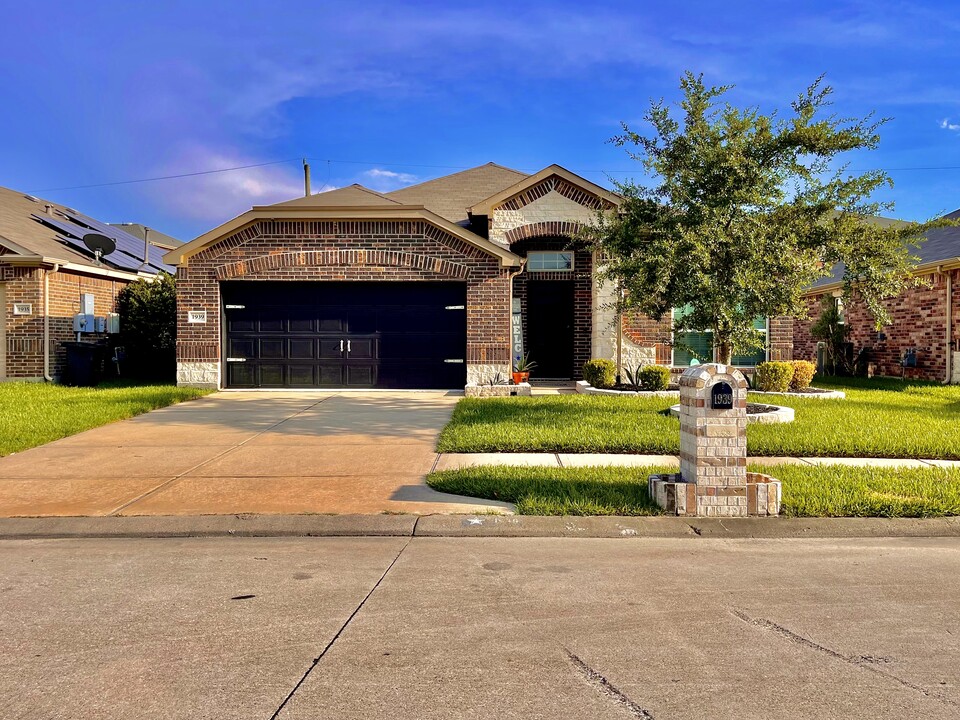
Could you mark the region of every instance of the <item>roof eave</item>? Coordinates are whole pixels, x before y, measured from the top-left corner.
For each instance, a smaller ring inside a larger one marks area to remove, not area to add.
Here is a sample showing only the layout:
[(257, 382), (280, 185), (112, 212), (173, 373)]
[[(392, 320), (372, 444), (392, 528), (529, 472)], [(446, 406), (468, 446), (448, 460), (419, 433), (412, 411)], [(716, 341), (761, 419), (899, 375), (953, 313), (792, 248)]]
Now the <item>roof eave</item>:
[(505, 248), (437, 215), (420, 205), (364, 206), (353, 206), (313, 208), (293, 206), (257, 206), (188, 243), (164, 255), (163, 260), (165, 264), (177, 266), (186, 265), (189, 258), (225, 237), (259, 221), (282, 219), (313, 220), (362, 220), (366, 219), (397, 220), (422, 219), (442, 229), (491, 255), (498, 257), (503, 267), (519, 267), (521, 259)]
[[(912, 271), (914, 275), (926, 275), (935, 272), (945, 272), (960, 269), (960, 257), (950, 258), (927, 262), (917, 265)], [(841, 289), (844, 285), (843, 279), (838, 279), (830, 282), (815, 286), (808, 289), (802, 294), (806, 297), (822, 294), (826, 292), (832, 292)]]

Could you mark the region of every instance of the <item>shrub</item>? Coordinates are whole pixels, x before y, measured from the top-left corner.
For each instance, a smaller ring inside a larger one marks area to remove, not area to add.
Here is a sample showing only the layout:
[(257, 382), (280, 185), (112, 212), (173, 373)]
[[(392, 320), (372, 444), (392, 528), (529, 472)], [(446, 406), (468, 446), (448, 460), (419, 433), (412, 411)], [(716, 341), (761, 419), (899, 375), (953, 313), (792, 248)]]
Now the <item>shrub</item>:
[(647, 391), (659, 391), (666, 390), (669, 386), (671, 374), (668, 367), (657, 365), (648, 365), (639, 370), (639, 384), (641, 389)]
[(616, 380), (616, 367), (615, 363), (607, 359), (592, 359), (584, 364), (583, 369), (583, 378), (592, 386), (600, 389), (613, 387)]
[(160, 273), (154, 281), (138, 280), (129, 284), (120, 291), (117, 298), (117, 310), (120, 316), (120, 343), (125, 347), (126, 359), (121, 364), (121, 371), (125, 376), (148, 380), (171, 381), (176, 375), (175, 345), (176, 337), (176, 295), (174, 278), (166, 273)]
[(766, 392), (775, 392), (780, 393), (788, 391), (794, 375), (794, 367), (792, 363), (773, 361), (758, 364), (756, 368), (755, 383), (758, 390)]
[(811, 362), (803, 360), (796, 360), (791, 363), (794, 369), (793, 376), (790, 385), (791, 389), (797, 390), (801, 390), (810, 386), (816, 371), (816, 366)]

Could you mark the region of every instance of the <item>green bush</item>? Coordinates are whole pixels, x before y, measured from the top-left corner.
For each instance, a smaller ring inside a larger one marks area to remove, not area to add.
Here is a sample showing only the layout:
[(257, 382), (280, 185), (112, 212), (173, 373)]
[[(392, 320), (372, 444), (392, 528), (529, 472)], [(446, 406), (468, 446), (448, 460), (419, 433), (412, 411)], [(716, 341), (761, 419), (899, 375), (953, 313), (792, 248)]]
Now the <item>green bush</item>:
[(176, 294), (174, 277), (162, 271), (154, 281), (138, 280), (129, 284), (120, 291), (117, 298), (117, 310), (120, 317), (120, 331), (119, 344), (125, 348), (125, 359), (120, 365), (122, 375), (139, 379), (158, 381), (172, 381), (176, 375), (175, 345), (176, 341)]
[(756, 368), (755, 385), (759, 391), (782, 393), (788, 391), (794, 375), (794, 365), (790, 362), (771, 361), (758, 364)]
[(601, 389), (613, 387), (616, 381), (616, 367), (615, 363), (607, 359), (592, 359), (584, 364), (583, 369), (583, 377), (591, 386)]
[(639, 380), (640, 388), (645, 391), (659, 391), (666, 390), (669, 386), (671, 375), (669, 367), (654, 365), (649, 365), (642, 368), (639, 372)]
[(801, 390), (810, 386), (816, 371), (816, 367), (812, 362), (803, 360), (796, 360), (791, 363), (794, 369), (793, 376), (789, 387), (794, 390)]

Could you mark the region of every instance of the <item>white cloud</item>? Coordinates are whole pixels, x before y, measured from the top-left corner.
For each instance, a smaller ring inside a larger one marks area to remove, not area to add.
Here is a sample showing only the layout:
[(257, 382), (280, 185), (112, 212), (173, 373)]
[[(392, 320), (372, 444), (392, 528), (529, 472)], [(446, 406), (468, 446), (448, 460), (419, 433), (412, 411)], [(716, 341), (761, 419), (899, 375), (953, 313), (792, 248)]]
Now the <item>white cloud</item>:
[(373, 168), (362, 173), (365, 183), (375, 190), (382, 192), (386, 192), (397, 189), (418, 182), (420, 178), (410, 173), (396, 172), (380, 168)]
[(939, 124), (941, 129), (945, 129), (951, 131), (960, 131), (960, 124), (950, 123), (948, 118), (944, 118)]
[[(222, 222), (249, 209), (254, 205), (265, 205), (295, 198), (303, 194), (303, 185), (296, 171), (284, 165), (267, 165), (213, 173), (164, 182), (153, 191), (161, 203), (185, 218), (214, 222)], [(161, 168), (159, 174), (177, 174), (257, 164), (258, 160), (232, 150), (219, 150), (197, 146), (183, 148)]]

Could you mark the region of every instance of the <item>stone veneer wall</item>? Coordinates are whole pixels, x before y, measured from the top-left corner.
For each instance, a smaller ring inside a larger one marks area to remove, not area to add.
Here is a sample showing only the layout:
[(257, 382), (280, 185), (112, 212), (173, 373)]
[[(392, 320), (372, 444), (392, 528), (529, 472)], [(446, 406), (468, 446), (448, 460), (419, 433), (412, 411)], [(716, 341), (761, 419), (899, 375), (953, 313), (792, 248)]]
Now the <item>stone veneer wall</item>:
[[(908, 377), (938, 381), (946, 379), (947, 353), (958, 351), (957, 342), (960, 331), (960, 271), (953, 271), (953, 348), (946, 347), (946, 277), (944, 273), (933, 273), (925, 276), (926, 286), (911, 288), (901, 295), (886, 301), (885, 305), (893, 320), (879, 331), (887, 337), (881, 341), (872, 316), (864, 304), (855, 298), (845, 306), (846, 323), (851, 329), (850, 339), (854, 348), (854, 356), (864, 347), (871, 348), (870, 360), (876, 364), (878, 374), (899, 377), (901, 373), (900, 359), (906, 348), (917, 348), (917, 367), (905, 370)], [(821, 298), (823, 294), (810, 296), (807, 300), (808, 318), (794, 321), (794, 354), (796, 358), (816, 361), (816, 342), (809, 332), (821, 313)], [(960, 381), (954, 374), (954, 382)]]
[[(115, 311), (117, 294), (129, 281), (89, 276), (71, 271), (62, 270), (55, 272), (45, 268), (4, 266), (0, 260), (0, 281), (5, 286), (6, 370), (6, 379), (42, 379), (44, 371), (44, 277), (49, 276), (49, 300), (50, 372), (56, 378), (62, 373), (66, 355), (61, 343), (75, 339), (73, 331), (73, 316), (80, 311), (80, 294), (93, 294), (95, 314), (101, 316)], [(13, 315), (13, 303), (31, 303), (33, 307), (31, 315)], [(85, 338), (99, 336), (85, 334)]]
[[(510, 268), (501, 267), (499, 259), (424, 221), (405, 221), (263, 221), (239, 231), (189, 258), (187, 265), (178, 268), (178, 330), (177, 349), (178, 383), (214, 387), (220, 386), (221, 349), (220, 280), (381, 281), (465, 281), (467, 285), (467, 382), (480, 382), (497, 372), (509, 374)], [(188, 310), (207, 310), (206, 324), (189, 324), (186, 320)]]

